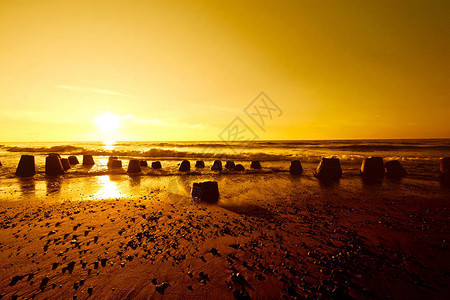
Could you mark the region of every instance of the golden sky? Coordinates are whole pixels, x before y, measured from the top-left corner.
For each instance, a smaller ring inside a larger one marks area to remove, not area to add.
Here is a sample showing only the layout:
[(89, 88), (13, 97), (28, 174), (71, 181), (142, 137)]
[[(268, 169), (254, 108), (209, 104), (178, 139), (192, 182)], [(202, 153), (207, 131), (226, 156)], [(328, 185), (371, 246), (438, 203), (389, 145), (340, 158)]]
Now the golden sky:
[[(0, 141), (44, 141), (121, 140), (216, 140), (221, 131), (236, 117), (240, 117), (263, 139), (403, 138), (450, 137), (450, 60), (450, 1), (233, 1), (95, 1), (62, 0), (58, 1), (0, 0)], [(264, 132), (248, 120), (243, 110), (262, 90), (284, 111), (281, 116), (268, 121)]]

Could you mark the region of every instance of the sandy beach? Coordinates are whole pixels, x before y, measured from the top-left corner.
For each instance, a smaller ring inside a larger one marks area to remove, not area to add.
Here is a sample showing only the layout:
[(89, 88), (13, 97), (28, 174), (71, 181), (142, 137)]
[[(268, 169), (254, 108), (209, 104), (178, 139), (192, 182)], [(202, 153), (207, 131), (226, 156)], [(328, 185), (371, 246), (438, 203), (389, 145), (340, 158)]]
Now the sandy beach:
[[(310, 175), (294, 176), (287, 174), (218, 175), (206, 178), (194, 175), (158, 178), (142, 176), (139, 181), (125, 175), (115, 180), (124, 188), (133, 179), (133, 196), (117, 199), (84, 199), (80, 188), (91, 185), (83, 178), (66, 179), (66, 192), (45, 199), (29, 196), (19, 201), (8, 200), (0, 202), (0, 294), (3, 299), (76, 299), (179, 299), (183, 298), (210, 299), (336, 298), (378, 298), (439, 299), (450, 293), (450, 268), (448, 243), (450, 239), (448, 204), (450, 191), (437, 185), (419, 185), (413, 181), (397, 182), (386, 179), (380, 184), (365, 183), (360, 177), (345, 177), (336, 183), (326, 186)], [(193, 202), (189, 196), (192, 183), (210, 179), (218, 181), (221, 196), (217, 205)]]

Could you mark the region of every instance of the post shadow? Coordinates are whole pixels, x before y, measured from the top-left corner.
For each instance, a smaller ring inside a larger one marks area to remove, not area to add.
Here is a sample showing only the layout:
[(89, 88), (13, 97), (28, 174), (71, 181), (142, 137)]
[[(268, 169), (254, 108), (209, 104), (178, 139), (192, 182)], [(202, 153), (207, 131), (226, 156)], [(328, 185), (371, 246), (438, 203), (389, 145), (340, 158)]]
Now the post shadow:
[(129, 182), (130, 182), (130, 186), (134, 187), (136, 186), (140, 186), (141, 182), (141, 176), (137, 175), (128, 174)]
[(321, 188), (328, 189), (332, 189), (335, 187), (339, 186), (340, 182), (340, 176), (339, 178), (327, 179), (322, 178), (318, 177), (317, 180)]
[(36, 189), (36, 184), (34, 178), (30, 177), (18, 177), (18, 180), (21, 192), (23, 195), (27, 195), (34, 194)]
[(61, 177), (57, 177), (47, 176), (45, 177), (46, 185), (46, 189), (47, 195), (49, 195), (55, 193), (59, 193), (61, 189), (61, 184), (62, 180)]

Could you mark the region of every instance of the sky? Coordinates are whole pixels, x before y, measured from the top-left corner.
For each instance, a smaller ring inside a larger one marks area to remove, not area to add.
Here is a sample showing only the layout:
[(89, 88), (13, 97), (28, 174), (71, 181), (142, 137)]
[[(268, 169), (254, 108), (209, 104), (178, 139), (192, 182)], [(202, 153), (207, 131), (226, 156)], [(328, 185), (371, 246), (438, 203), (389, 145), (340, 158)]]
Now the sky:
[[(282, 0), (264, 1), (171, 1), (97, 1), (42, 1), (0, 0), (0, 142), (47, 141), (118, 141), (219, 140), (223, 131), (237, 118), (261, 139), (293, 140), (298, 139), (420, 138), (450, 138), (450, 17), (450, 1), (290, 1)], [(267, 117), (262, 128), (246, 114), (246, 109), (263, 91), (278, 108), (277, 113)]]

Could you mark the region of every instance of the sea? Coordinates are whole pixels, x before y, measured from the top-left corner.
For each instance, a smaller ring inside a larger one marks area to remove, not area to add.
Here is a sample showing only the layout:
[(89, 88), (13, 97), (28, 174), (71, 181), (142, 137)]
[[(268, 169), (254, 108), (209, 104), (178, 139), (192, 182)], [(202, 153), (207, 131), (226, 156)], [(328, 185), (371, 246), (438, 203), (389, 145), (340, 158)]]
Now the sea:
[(204, 160), (207, 165), (205, 173), (208, 169), (208, 163), (218, 159), (224, 161), (230, 160), (243, 164), (247, 169), (253, 160), (259, 160), (269, 171), (278, 172), (287, 171), (291, 160), (299, 160), (304, 164), (317, 164), (322, 157), (336, 157), (340, 159), (344, 171), (352, 171), (359, 166), (364, 158), (370, 156), (379, 156), (386, 160), (399, 160), (411, 175), (433, 178), (439, 171), (439, 159), (450, 155), (450, 139), (398, 139), (394, 140), (312, 140), (278, 141), (230, 142), (205, 141), (195, 142), (190, 141), (170, 142), (118, 142), (114, 143), (94, 142), (75, 142), (13, 143), (0, 143), (0, 178), (13, 177), (20, 158), (22, 154), (35, 155), (37, 173), (43, 175), (45, 164), (45, 157), (51, 153), (58, 153), (63, 157), (71, 155), (77, 156), (81, 163), (83, 154), (93, 154), (96, 165), (91, 168), (75, 168), (67, 172), (66, 176), (90, 175), (94, 176), (110, 172), (106, 165), (109, 156), (116, 156), (123, 161), (123, 172), (126, 172), (127, 162), (131, 159), (136, 159), (161, 162), (166, 175), (177, 173), (177, 164), (183, 160), (190, 160), (193, 165), (196, 160)]

